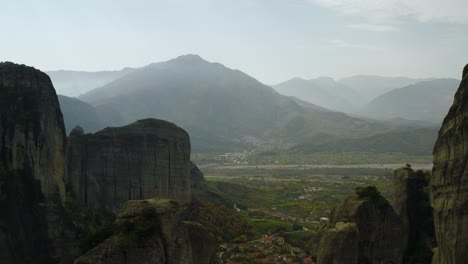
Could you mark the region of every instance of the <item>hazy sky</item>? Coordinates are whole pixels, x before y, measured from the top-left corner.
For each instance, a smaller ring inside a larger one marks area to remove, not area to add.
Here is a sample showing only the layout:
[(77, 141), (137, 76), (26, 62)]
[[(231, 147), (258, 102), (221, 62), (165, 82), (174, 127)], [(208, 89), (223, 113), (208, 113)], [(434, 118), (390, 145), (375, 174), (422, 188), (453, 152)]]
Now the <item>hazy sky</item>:
[(42, 70), (72, 69), (90, 71), (120, 69), (127, 66), (138, 67), (154, 62), (163, 61), (188, 53), (198, 54), (208, 60), (222, 63), (231, 68), (239, 69), (268, 84), (272, 84), (297, 76), (307, 78), (322, 76), (343, 77), (359, 74), (370, 74), (390, 76), (429, 77), (451, 77), (460, 78), (462, 68), (468, 61), (468, 0), (166, 0), (40, 0), (0, 0), (0, 61), (7, 60), (34, 66)]

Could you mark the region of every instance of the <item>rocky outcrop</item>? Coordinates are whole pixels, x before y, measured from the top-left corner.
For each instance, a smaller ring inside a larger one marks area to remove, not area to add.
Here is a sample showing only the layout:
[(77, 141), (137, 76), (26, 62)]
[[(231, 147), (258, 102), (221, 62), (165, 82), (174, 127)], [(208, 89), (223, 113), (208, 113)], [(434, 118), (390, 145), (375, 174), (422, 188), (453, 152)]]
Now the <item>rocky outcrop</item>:
[[(63, 119), (56, 93), (48, 76), (32, 67), (10, 63), (0, 63), (0, 263), (72, 263), (80, 253), (78, 244), (87, 240), (83, 239), (87, 232), (94, 236), (104, 222), (92, 207), (113, 210), (126, 200), (160, 197), (175, 199), (182, 203), (190, 202), (191, 172), (193, 176), (193, 186), (203, 187), (203, 175), (190, 160), (190, 143), (188, 135), (184, 130), (168, 122), (152, 119), (141, 120), (125, 127), (105, 129), (95, 134), (85, 134), (79, 126), (71, 132), (68, 147)], [(118, 247), (104, 249), (118, 261), (124, 256), (126, 263), (211, 263), (216, 242), (200, 225), (193, 223), (183, 223), (179, 215), (179, 205), (175, 202), (150, 200), (125, 202), (115, 224), (117, 232), (108, 240)]]
[(48, 76), (32, 67), (7, 62), (0, 64), (0, 206), (0, 263), (55, 263), (71, 250), (71, 247), (64, 250), (61, 244), (68, 244), (67, 236), (72, 234), (68, 233), (67, 224), (63, 219), (63, 209), (60, 202), (65, 193), (64, 177), (65, 173), (65, 148), (66, 140), (63, 120), (56, 93)]
[(88, 206), (114, 211), (123, 201), (156, 197), (173, 199), (187, 204), (190, 200), (190, 172), (191, 168), (190, 155), (190, 142), (188, 134), (184, 130), (169, 122), (153, 119), (145, 119), (123, 127), (107, 128), (94, 134), (84, 134), (81, 128), (74, 129), (70, 134), (68, 150), (68, 164), (67, 181), (77, 199)]
[(334, 227), (324, 231), (321, 237), (317, 254), (317, 263), (324, 264), (342, 264), (340, 263), (354, 264), (358, 264), (359, 240), (359, 232), (356, 227), (356, 224), (352, 223), (348, 223), (338, 222)]
[[(401, 221), (391, 206), (385, 198), (381, 196), (375, 187), (371, 186), (363, 188), (356, 188), (356, 194), (349, 197), (341, 204), (334, 209), (331, 215), (328, 225), (325, 230), (325, 234), (331, 229), (336, 228), (338, 222), (349, 223), (354, 223), (359, 233), (358, 254), (359, 263), (380, 263), (384, 264), (397, 263), (402, 263), (404, 249), (401, 241), (402, 225)], [(322, 243), (329, 243), (323, 236), (320, 241), (319, 248), (324, 247)], [(339, 251), (332, 253), (326, 253), (329, 255), (338, 255)]]
[(402, 221), (403, 229), (401, 235), (401, 242), (405, 249), (403, 263), (430, 263), (433, 255), (432, 250), (435, 244), (435, 240), (433, 216), (433, 212), (429, 202), (428, 183), (430, 174), (422, 171), (414, 171), (408, 167), (397, 169), (394, 173), (394, 208), (396, 213)]
[(112, 228), (113, 234), (103, 242), (76, 260), (74, 264), (131, 264), (135, 263), (144, 264), (204, 264), (215, 263), (215, 239), (200, 225), (193, 223), (185, 223), (181, 221), (179, 204), (175, 201), (160, 199), (148, 199), (150, 200), (130, 201), (123, 204)]
[(45, 74), (31, 67), (6, 62), (0, 64), (0, 115), (1, 125), (0, 130), (1, 140), (0, 144), (2, 164), (6, 171), (21, 171), (30, 170), (31, 176), (40, 183), (41, 191), (46, 198), (54, 198), (65, 193), (64, 182), (64, 176), (65, 170), (64, 166), (66, 138), (63, 119), (56, 94), (49, 77)]
[(443, 122), (438, 138), (434, 147), (433, 156), (434, 165), (430, 185), (431, 204), (434, 211), (434, 218), (435, 230), (438, 247), (435, 251), (433, 263), (444, 263), (451, 264), (468, 262), (468, 170), (467, 166), (468, 158), (468, 121), (465, 116), (468, 116), (468, 64), (463, 71), (461, 84), (455, 95), (454, 102)]

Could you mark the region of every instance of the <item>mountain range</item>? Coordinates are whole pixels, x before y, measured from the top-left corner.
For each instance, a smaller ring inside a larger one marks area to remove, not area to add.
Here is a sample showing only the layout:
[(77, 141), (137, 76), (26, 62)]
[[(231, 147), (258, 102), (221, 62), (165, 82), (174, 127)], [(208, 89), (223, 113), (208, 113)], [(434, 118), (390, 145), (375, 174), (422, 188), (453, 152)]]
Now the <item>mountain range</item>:
[[(397, 140), (395, 135), (405, 138), (405, 130), (389, 137), (386, 133), (419, 127), (431, 127), (431, 122), (412, 121), (404, 115), (386, 117), (392, 119), (382, 122), (356, 114), (351, 116), (335, 109), (358, 111), (358, 105), (365, 103), (358, 92), (341, 83), (326, 77), (309, 80), (305, 80), (297, 78), (271, 88), (239, 70), (233, 70), (219, 63), (208, 62), (197, 55), (185, 55), (168, 61), (151, 64), (142, 68), (128, 69), (118, 77), (99, 87), (86, 92), (77, 98), (59, 97), (68, 132), (76, 125), (82, 126), (86, 132), (93, 132), (107, 126), (121, 126), (144, 118), (155, 118), (167, 120), (175, 123), (190, 132), (194, 152), (215, 152), (242, 149), (246, 146), (272, 146), (285, 148), (296, 145), (313, 146), (328, 143), (331, 147), (321, 146), (321, 148), (334, 149), (333, 144), (355, 145), (361, 143), (349, 143), (345, 140), (357, 140), (361, 138), (382, 137)], [(316, 97), (310, 97), (308, 101), (305, 94), (296, 94), (283, 95), (274, 90), (288, 90), (291, 85), (298, 85), (298, 93), (311, 87), (322, 99), (316, 103), (310, 101)], [(417, 90), (423, 94), (412, 100), (424, 102), (424, 91)], [(445, 87), (448, 83), (433, 81), (438, 86)], [(433, 140), (432, 136), (422, 137), (428, 141)], [(437, 111), (444, 112), (443, 105)], [(383, 140), (392, 144), (389, 140)]]
[(408, 85), (417, 83), (423, 81), (432, 80), (429, 78), (420, 78), (398, 77), (375, 76), (373, 75), (357, 75), (353, 76), (339, 79), (337, 82), (351, 89), (359, 94), (364, 102), (369, 102), (373, 99), (378, 96), (394, 89), (403, 87)]
[(299, 78), (294, 78), (285, 82), (272, 86), (275, 90), (284, 95), (293, 96), (311, 103), (330, 109), (337, 111), (350, 112), (355, 112), (358, 108), (358, 107), (364, 103), (358, 93), (348, 87), (339, 83), (328, 77), (321, 77), (316, 79), (307, 80)]
[(434, 79), (420, 82), (390, 91), (381, 95), (374, 99), (361, 110), (361, 113), (374, 118), (393, 118), (402, 117), (408, 119), (434, 122), (439, 124), (447, 113), (450, 106), (453, 102), (454, 95), (458, 87), (460, 81), (455, 79)]
[(386, 130), (385, 126), (357, 118), (351, 117), (343, 113), (330, 111), (314, 105), (278, 93), (270, 87), (263, 84), (239, 70), (230, 69), (221, 64), (208, 62), (197, 55), (185, 55), (169, 61), (152, 64), (132, 71), (99, 88), (94, 89), (77, 98), (94, 107), (98, 117), (106, 125), (117, 126), (126, 124), (149, 117), (169, 120), (188, 130), (191, 135), (194, 149), (201, 151), (217, 151), (241, 147), (245, 144), (271, 144), (282, 146), (304, 142), (319, 135), (325, 134), (340, 138), (367, 136), (381, 130)]
[(338, 80), (326, 77), (308, 80), (297, 78), (273, 86), (279, 93), (297, 98), (331, 110), (349, 113), (356, 116), (367, 117), (382, 120), (397, 118), (419, 121), (425, 121), (437, 123), (441, 122), (452, 102), (459, 80), (453, 79), (418, 79), (402, 77), (387, 77), (359, 75)]

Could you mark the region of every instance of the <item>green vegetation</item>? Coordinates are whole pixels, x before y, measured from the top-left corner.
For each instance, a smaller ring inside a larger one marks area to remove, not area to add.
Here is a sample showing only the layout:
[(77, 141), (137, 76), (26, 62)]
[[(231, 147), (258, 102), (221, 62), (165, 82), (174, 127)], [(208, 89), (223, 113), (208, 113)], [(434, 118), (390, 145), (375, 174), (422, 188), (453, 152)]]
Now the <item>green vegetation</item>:
[(114, 227), (111, 223), (115, 220), (115, 215), (105, 210), (96, 210), (81, 204), (70, 194), (68, 194), (63, 203), (66, 213), (72, 221), (73, 224), (84, 237), (80, 246), (81, 250), (84, 252), (94, 247), (108, 238), (113, 234)]
[(366, 187), (360, 187), (356, 188), (355, 192), (360, 200), (372, 201), (373, 202), (379, 206), (381, 206), (388, 205), (388, 201), (381, 194), (375, 186), (368, 186)]
[(86, 251), (94, 247), (108, 239), (111, 238), (114, 245), (124, 246), (128, 243), (141, 242), (145, 241), (145, 239), (154, 234), (158, 224), (156, 220), (157, 216), (156, 208), (150, 207), (144, 207), (141, 214), (134, 217), (122, 219), (112, 222), (102, 222), (99, 224), (95, 223), (99, 220), (102, 221), (102, 218), (109, 218), (101, 215), (97, 215), (92, 210), (81, 212), (82, 215), (86, 215), (89, 217), (94, 217), (89, 225), (85, 226), (87, 235), (81, 246), (82, 250)]
[(316, 250), (314, 247), (317, 243), (319, 236), (318, 232), (317, 232), (313, 230), (307, 230), (309, 231), (297, 232), (293, 232), (284, 234), (285, 240), (290, 244), (296, 247), (303, 249), (307, 251), (315, 252)]
[(284, 238), (286, 245), (299, 248), (303, 254), (316, 251), (318, 240), (318, 233), (330, 215), (332, 209), (355, 192), (356, 188), (372, 185), (372, 187), (363, 188), (362, 199), (383, 199), (392, 197), (393, 193), (392, 182), (394, 171), (378, 167), (368, 168), (305, 167), (301, 166), (282, 167), (228, 166), (212, 166), (204, 169), (207, 191), (194, 193), (196, 200), (190, 209), (191, 215), (185, 219), (201, 223), (216, 235), (220, 243), (227, 243), (234, 246), (241, 254), (247, 254), (248, 246), (265, 236), (275, 235)]
[(251, 219), (247, 222), (250, 224), (255, 228), (258, 233), (262, 234), (266, 234), (270, 235), (282, 232), (292, 232), (293, 230), (293, 224), (291, 223), (268, 219)]
[(430, 127), (428, 128), (407, 129), (401, 130), (395, 130), (362, 138), (344, 139), (335, 140), (319, 144), (302, 144), (291, 148), (290, 152), (293, 154), (331, 153), (351, 153), (374, 154), (379, 154), (384, 157), (392, 155), (404, 157), (405, 156), (431, 156), (433, 146), (437, 138), (439, 127)]
[(403, 153), (393, 152), (395, 153), (383, 153), (361, 152), (352, 151), (350, 152), (336, 152), (328, 151), (313, 153), (315, 152), (307, 153), (293, 153), (286, 151), (272, 151), (256, 155), (249, 164), (275, 164), (290, 165), (315, 164), (332, 164), (336, 165), (355, 164), (388, 164), (405, 163), (410, 160), (414, 163), (426, 164), (432, 162), (432, 155), (428, 154), (422, 155), (410, 155)]
[(242, 235), (249, 239), (256, 238), (259, 234), (255, 230), (253, 226), (249, 224), (247, 220), (237, 213), (231, 208), (229, 208), (222, 204), (214, 204), (207, 200), (195, 200), (192, 204), (188, 211), (188, 214), (184, 218), (190, 221), (199, 222), (212, 233), (213, 233), (219, 242), (238, 240)]

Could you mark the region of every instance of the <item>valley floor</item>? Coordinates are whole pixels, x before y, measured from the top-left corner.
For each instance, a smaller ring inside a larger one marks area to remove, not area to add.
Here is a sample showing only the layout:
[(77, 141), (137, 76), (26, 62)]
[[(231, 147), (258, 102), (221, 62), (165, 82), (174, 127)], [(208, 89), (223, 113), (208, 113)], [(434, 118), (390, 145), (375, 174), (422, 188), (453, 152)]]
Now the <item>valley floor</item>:
[[(206, 178), (208, 188), (212, 195), (211, 200), (220, 198), (227, 202), (227, 206), (243, 221), (247, 227), (237, 230), (235, 226), (223, 226), (223, 232), (237, 235), (228, 237), (221, 234), (218, 239), (220, 243), (218, 253), (224, 263), (302, 263), (306, 260), (315, 258), (318, 231), (327, 221), (332, 209), (353, 192), (357, 186), (375, 185), (388, 200), (393, 200), (393, 170), (407, 164), (395, 164), (324, 165), (253, 165), (214, 164), (201, 166)], [(413, 164), (412, 168), (428, 170), (432, 169), (432, 164)]]

